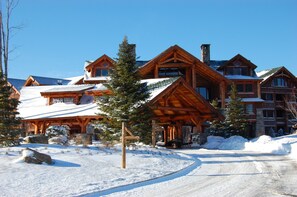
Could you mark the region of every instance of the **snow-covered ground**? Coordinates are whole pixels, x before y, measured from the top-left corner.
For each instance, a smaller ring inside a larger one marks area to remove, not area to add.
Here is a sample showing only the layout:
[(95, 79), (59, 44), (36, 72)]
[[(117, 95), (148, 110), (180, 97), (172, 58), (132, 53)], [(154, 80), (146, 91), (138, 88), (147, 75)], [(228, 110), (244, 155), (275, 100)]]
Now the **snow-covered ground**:
[[(98, 145), (94, 145), (84, 148), (81, 146), (70, 146), (31, 144), (25, 144), (18, 147), (0, 148), (0, 179), (2, 180), (0, 184), (0, 196), (5, 196), (9, 197), (18, 196), (56, 196), (76, 196), (108, 189), (118, 186), (142, 181), (166, 175), (180, 170), (194, 163), (193, 159), (187, 155), (176, 153), (170, 150), (164, 149), (154, 149), (144, 146), (138, 146), (138, 150), (127, 150), (127, 169), (121, 169), (121, 152), (120, 147), (108, 148)], [(21, 151), (28, 147), (51, 156), (55, 163), (54, 165), (41, 164), (41, 165), (23, 163)]]
[[(208, 143), (199, 149), (193, 149), (189, 151), (169, 150), (163, 148), (153, 149), (146, 146), (138, 146), (136, 150), (127, 150), (127, 169), (121, 169), (121, 151), (119, 146), (112, 148), (106, 148), (99, 144), (92, 145), (86, 148), (79, 146), (71, 146), (28, 144), (17, 147), (0, 148), (0, 196), (73, 196), (88, 195), (99, 196), (103, 190), (103, 194), (112, 194), (119, 190), (118, 196), (131, 194), (141, 196), (140, 191), (148, 196), (152, 190), (156, 192), (156, 188), (165, 189), (176, 191), (176, 184), (182, 184), (178, 189), (183, 190), (184, 183), (196, 181), (195, 185), (203, 184), (197, 180), (206, 181), (213, 177), (220, 177), (221, 182), (225, 182), (224, 176), (231, 181), (245, 180), (254, 180), (258, 184), (271, 178), (269, 167), (273, 161), (276, 180), (283, 179), (282, 175), (288, 168), (296, 169), (296, 165), (283, 158), (283, 154), (291, 156), (297, 162), (297, 134), (275, 138), (264, 136), (249, 141), (238, 136), (234, 136), (228, 139), (224, 139), (217, 137), (208, 137)], [(43, 153), (49, 154), (55, 162), (54, 166), (45, 164), (40, 165), (24, 163), (21, 158), (21, 152), (26, 146)], [(187, 187), (206, 196), (207, 192), (191, 186)], [(217, 171), (218, 175), (214, 176), (205, 176), (211, 172), (206, 169)], [(235, 169), (237, 177), (233, 180), (229, 179)], [(277, 167), (282, 167), (286, 161), (290, 163), (278, 171)], [(220, 150), (207, 151), (206, 148)], [(293, 178), (286, 175), (285, 179)], [(234, 159), (241, 159), (236, 163)], [(278, 155), (273, 157), (270, 153)], [(224, 171), (223, 175), (218, 171)], [(207, 188), (206, 185), (200, 189)], [(223, 164), (228, 166), (223, 168)], [(229, 187), (224, 184), (224, 188)], [(241, 176), (246, 174), (249, 176)]]

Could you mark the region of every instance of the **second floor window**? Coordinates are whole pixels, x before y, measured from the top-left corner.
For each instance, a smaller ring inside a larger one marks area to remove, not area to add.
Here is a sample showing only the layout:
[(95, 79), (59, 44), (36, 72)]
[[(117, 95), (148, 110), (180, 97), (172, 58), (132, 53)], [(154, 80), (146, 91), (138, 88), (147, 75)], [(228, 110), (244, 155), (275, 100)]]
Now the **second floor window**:
[(253, 85), (251, 84), (237, 84), (236, 87), (237, 87), (237, 91), (240, 92), (253, 92)]
[(261, 96), (262, 99), (265, 100), (269, 101), (273, 101), (273, 94), (269, 93), (263, 93)]
[(108, 70), (106, 69), (97, 68), (95, 73), (95, 77), (106, 76), (108, 76)]
[(185, 70), (178, 68), (159, 68), (158, 74), (159, 72), (159, 77), (171, 77), (184, 76), (185, 74)]
[(279, 87), (287, 87), (287, 81), (283, 78), (274, 78), (272, 82), (272, 86)]
[(228, 68), (227, 69), (227, 75), (241, 75), (248, 76), (248, 68), (246, 67), (230, 67)]

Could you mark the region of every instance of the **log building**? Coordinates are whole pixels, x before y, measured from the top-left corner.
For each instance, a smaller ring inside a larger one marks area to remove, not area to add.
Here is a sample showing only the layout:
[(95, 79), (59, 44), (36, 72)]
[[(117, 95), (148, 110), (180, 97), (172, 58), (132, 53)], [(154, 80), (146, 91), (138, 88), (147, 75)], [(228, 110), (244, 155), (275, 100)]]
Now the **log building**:
[[(228, 60), (210, 60), (210, 44), (202, 44), (201, 49), (201, 60), (177, 45), (170, 47), (149, 61), (137, 61), (142, 81), (148, 83), (151, 95), (149, 104), (153, 111), (154, 119), (162, 128), (161, 139), (165, 142), (173, 140), (179, 140), (186, 144), (196, 134), (203, 133), (213, 119), (224, 119), (222, 115), (210, 105), (210, 101), (218, 99), (223, 109), (229, 102), (229, 88), (232, 82), (236, 84), (239, 95), (242, 99), (249, 124), (248, 128), (249, 138), (264, 134), (272, 126), (276, 131), (283, 122), (287, 127), (281, 127), (286, 130), (290, 129), (290, 125), (287, 120), (276, 118), (273, 124), (266, 119), (267, 102), (263, 95), (272, 91), (266, 85), (271, 83), (256, 74), (255, 70), (257, 66), (243, 56), (239, 54)], [(109, 81), (109, 71), (114, 65), (114, 60), (105, 54), (94, 61), (86, 61), (84, 68), (84, 74), (78, 77), (63, 79), (49, 78), (33, 76), (29, 77), (21, 91), (19, 111), (23, 120), (28, 126), (27, 131), (37, 134), (44, 133), (48, 126), (65, 124), (70, 127), (72, 133), (81, 132), (87, 132), (91, 127), (91, 121), (102, 118), (97, 115), (99, 110), (93, 97), (100, 96), (104, 93), (110, 93), (102, 83)], [(296, 91), (296, 78), (284, 68), (274, 77), (285, 76), (291, 90)], [(276, 116), (279, 112), (275, 104), (268, 109), (274, 108)], [(279, 96), (273, 95), (276, 101)], [(282, 87), (274, 86), (277, 90)], [(282, 118), (290, 116), (283, 115)], [(279, 91), (287, 91), (283, 89)]]

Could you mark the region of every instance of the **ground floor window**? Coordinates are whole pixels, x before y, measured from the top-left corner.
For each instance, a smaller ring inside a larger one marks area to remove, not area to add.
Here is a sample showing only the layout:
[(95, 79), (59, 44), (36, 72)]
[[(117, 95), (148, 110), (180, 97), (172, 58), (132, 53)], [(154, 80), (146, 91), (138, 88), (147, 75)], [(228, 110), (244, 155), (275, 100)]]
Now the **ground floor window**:
[(254, 114), (253, 104), (246, 104), (246, 114), (252, 115), (253, 114)]

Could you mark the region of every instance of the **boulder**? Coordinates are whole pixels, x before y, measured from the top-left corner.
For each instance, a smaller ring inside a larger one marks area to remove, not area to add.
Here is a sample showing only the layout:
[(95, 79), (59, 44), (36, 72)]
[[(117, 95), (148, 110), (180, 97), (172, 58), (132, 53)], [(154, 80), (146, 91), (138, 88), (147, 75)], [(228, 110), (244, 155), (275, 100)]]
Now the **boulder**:
[(24, 161), (27, 163), (42, 164), (44, 162), (50, 165), (54, 163), (53, 162), (50, 156), (46, 154), (40, 153), (32, 149), (28, 148), (27, 148), (22, 151), (23, 158), (24, 156)]
[(66, 145), (68, 141), (67, 137), (65, 136), (60, 135), (62, 136), (53, 137), (48, 140), (49, 145), (50, 144), (53, 144)]
[(44, 144), (48, 144), (48, 137), (44, 135), (35, 135), (31, 136), (28, 136), (24, 138), (24, 142), (27, 143), (37, 143)]
[(89, 145), (93, 144), (92, 143), (92, 134), (76, 134), (75, 138), (75, 142), (78, 146), (78, 144), (83, 144), (84, 146)]

